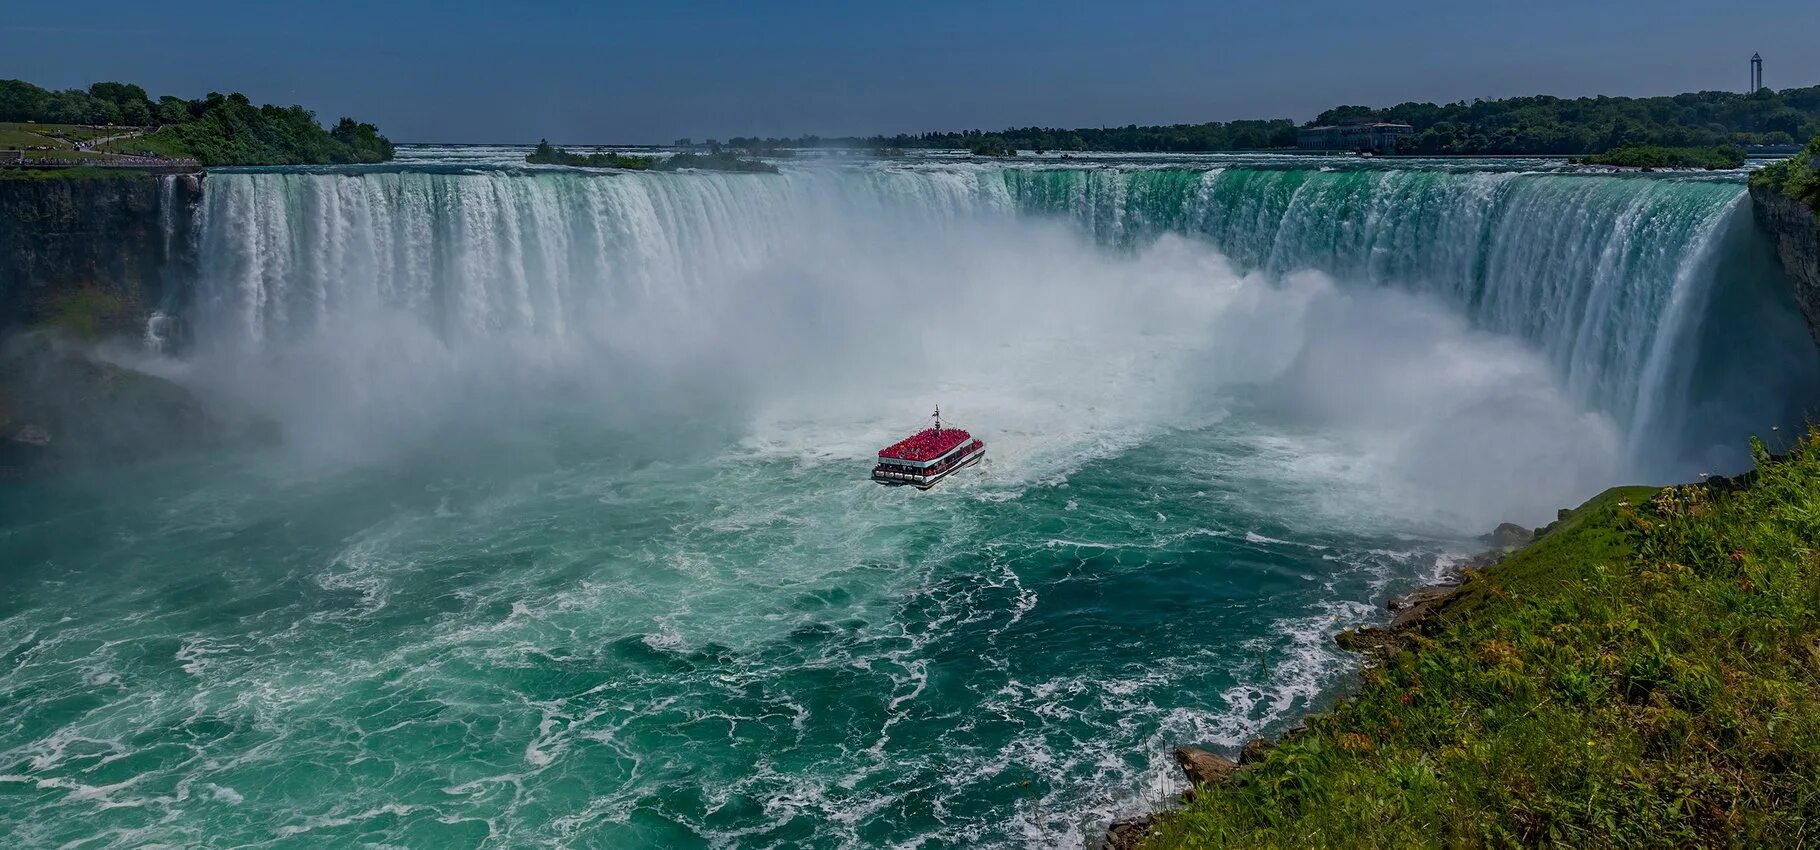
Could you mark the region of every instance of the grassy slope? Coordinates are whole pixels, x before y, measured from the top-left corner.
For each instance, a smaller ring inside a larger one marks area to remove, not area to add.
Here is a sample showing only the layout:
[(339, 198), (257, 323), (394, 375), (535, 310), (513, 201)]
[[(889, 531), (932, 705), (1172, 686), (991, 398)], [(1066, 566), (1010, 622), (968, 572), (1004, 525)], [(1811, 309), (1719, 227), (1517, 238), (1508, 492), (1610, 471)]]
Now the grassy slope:
[[(0, 150), (50, 146), (52, 150), (24, 150), (24, 158), (28, 160), (88, 160), (104, 162), (114, 158), (110, 154), (95, 150), (77, 150), (73, 142), (104, 136), (128, 132), (133, 128), (120, 127), (91, 128), (78, 125), (40, 124), (14, 122), (0, 122)], [(138, 152), (151, 146), (134, 147), (135, 139), (100, 146), (104, 151)], [(1, 180), (10, 175), (0, 175)]]
[(29, 144), (36, 145), (50, 144), (60, 147), (70, 147), (76, 142), (128, 132), (135, 128), (127, 127), (89, 127), (81, 125), (55, 124), (44, 124), (29, 122), (0, 122), (0, 147)]
[(0, 149), (16, 149), (37, 146), (49, 146), (63, 148), (70, 147), (67, 143), (32, 131), (27, 125), (8, 123), (0, 123)]
[(156, 155), (175, 159), (192, 158), (196, 155), (178, 138), (176, 129), (167, 127), (146, 135), (108, 143), (98, 146), (103, 150), (110, 152), (136, 155), (149, 152)]
[(149, 170), (123, 167), (98, 167), (85, 165), (79, 166), (48, 168), (0, 168), (0, 181), (15, 180), (59, 180), (82, 179), (118, 179), (153, 173)]
[(1358, 696), (1309, 722), (1307, 734), (1278, 746), (1234, 787), (1208, 794), (1163, 822), (1144, 847), (1477, 846), (1793, 846), (1820, 841), (1820, 525), (1820, 452), (1799, 453), (1782, 462), (1759, 455), (1762, 472), (1747, 490), (1621, 488), (1600, 495), (1527, 550), (1468, 581), (1455, 602), (1383, 664), (1366, 671)]

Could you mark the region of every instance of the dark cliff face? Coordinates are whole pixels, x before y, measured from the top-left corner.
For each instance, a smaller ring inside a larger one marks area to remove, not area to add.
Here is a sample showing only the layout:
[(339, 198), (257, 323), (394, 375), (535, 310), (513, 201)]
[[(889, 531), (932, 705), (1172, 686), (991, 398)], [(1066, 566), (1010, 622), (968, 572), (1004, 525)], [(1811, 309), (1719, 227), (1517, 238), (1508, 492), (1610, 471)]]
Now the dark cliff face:
[(275, 439), (275, 429), (249, 414), (213, 409), (177, 383), (122, 365), (103, 351), (132, 360), (132, 350), (146, 340), (147, 317), (162, 307), (179, 311), (195, 266), (194, 212), (202, 191), (201, 175), (155, 176), (141, 174), (82, 179), (0, 179), (0, 479), (94, 463), (118, 463), (226, 444)]
[(1820, 220), (1807, 204), (1768, 186), (1752, 185), (1750, 189), (1756, 221), (1774, 237), (1782, 264), (1790, 280), (1796, 300), (1816, 342), (1820, 345)]
[(81, 336), (140, 335), (147, 317), (173, 292), (170, 282), (185, 279), (193, 262), (192, 213), (201, 197), (201, 175), (128, 175), (87, 179), (0, 179), (0, 335), (33, 326), (60, 325)]

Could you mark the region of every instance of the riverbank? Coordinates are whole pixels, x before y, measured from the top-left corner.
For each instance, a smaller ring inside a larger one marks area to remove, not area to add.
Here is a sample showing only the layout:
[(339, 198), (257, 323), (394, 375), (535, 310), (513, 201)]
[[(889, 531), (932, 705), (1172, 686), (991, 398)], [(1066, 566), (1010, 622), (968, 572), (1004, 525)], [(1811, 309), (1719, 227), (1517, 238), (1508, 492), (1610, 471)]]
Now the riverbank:
[(1370, 658), (1355, 694), (1274, 744), (1255, 743), (1227, 770), (1198, 769), (1205, 782), (1183, 808), (1154, 817), (1143, 831), (1115, 824), (1114, 847), (1484, 846), (1510, 844), (1759, 846), (1790, 843), (1820, 811), (1820, 578), (1811, 546), (1820, 529), (1820, 456), (1809, 450), (1819, 431), (1787, 456), (1773, 459), (1758, 445), (1756, 472), (1736, 478), (1671, 488), (1615, 487), (1579, 507), (1530, 546), (1483, 570), (1469, 570), (1458, 589), (1429, 589), (1389, 627), (1343, 635), (1342, 644)]

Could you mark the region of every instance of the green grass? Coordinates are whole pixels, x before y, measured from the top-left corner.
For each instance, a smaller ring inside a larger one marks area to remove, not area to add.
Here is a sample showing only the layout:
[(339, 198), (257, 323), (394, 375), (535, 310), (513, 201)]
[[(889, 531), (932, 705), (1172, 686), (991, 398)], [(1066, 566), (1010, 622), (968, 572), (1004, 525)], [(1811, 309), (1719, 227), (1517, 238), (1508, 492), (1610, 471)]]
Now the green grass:
[(28, 129), (31, 125), (0, 123), (0, 149), (20, 149), (37, 146), (51, 146), (68, 149), (70, 145), (60, 140), (45, 136)]
[(61, 328), (77, 337), (90, 339), (97, 338), (105, 331), (117, 327), (134, 314), (134, 305), (117, 293), (97, 288), (83, 288), (59, 295), (45, 305), (44, 323)]
[(57, 124), (43, 124), (28, 122), (0, 122), (0, 148), (33, 145), (54, 144), (60, 147), (71, 147), (77, 142), (129, 132), (136, 128), (128, 127), (89, 127), (81, 125)]
[(1163, 821), (1144, 847), (1572, 847), (1797, 846), (1820, 839), (1820, 473), (1820, 452), (1801, 450), (1779, 461), (1758, 448), (1759, 471), (1747, 487), (1620, 488), (1593, 499), (1531, 547), (1467, 581), (1456, 601), (1380, 665), (1365, 670), (1358, 693), (1273, 750), (1233, 787), (1208, 793)]
[(165, 128), (151, 134), (108, 143), (99, 146), (101, 150), (113, 153), (136, 155), (148, 153), (158, 156), (177, 159), (195, 158), (195, 154), (181, 141), (175, 128)]
[(1763, 186), (1775, 189), (1789, 196), (1806, 202), (1820, 215), (1820, 137), (1816, 137), (1806, 148), (1787, 159), (1759, 169), (1751, 174), (1750, 181), (1753, 186)]
[(82, 125), (60, 124), (27, 124), (23, 126), (38, 128), (37, 132), (66, 140), (73, 143), (129, 132), (137, 128), (126, 126), (115, 126), (93, 127)]
[(11, 180), (60, 180), (83, 179), (119, 179), (139, 176), (151, 173), (150, 169), (121, 167), (72, 166), (68, 167), (36, 168), (22, 168), (10, 167), (0, 168), (0, 181)]

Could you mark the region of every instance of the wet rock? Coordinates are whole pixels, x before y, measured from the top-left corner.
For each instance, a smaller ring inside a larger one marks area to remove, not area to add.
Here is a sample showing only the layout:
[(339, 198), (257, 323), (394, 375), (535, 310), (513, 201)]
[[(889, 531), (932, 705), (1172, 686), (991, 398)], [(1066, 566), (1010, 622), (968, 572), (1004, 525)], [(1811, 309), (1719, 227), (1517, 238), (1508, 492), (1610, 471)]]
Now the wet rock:
[(1174, 757), (1191, 784), (1198, 786), (1216, 786), (1228, 783), (1239, 769), (1239, 764), (1225, 757), (1202, 749), (1190, 747), (1179, 747), (1174, 750)]
[(1820, 216), (1813, 207), (1776, 186), (1754, 184), (1748, 189), (1753, 202), (1754, 218), (1759, 226), (1774, 238), (1783, 269), (1794, 298), (1816, 342), (1820, 344)]
[(0, 343), (0, 465), (19, 473), (98, 463), (131, 462), (174, 453), (226, 445), (267, 444), (276, 440), (276, 425), (247, 411), (215, 409), (173, 381), (104, 359), (85, 343), (72, 342), (62, 335), (31, 333)]
[(1398, 634), (1395, 630), (1375, 627), (1368, 627), (1360, 629), (1344, 631), (1335, 636), (1335, 643), (1342, 649), (1363, 654), (1380, 656), (1388, 654), (1399, 642)]
[(1499, 525), (1489, 534), (1480, 539), (1496, 550), (1507, 550), (1528, 545), (1532, 540), (1534, 536), (1530, 530), (1513, 523), (1506, 522)]
[(1460, 564), (1462, 571), (1481, 571), (1491, 567), (1503, 560), (1507, 552), (1499, 550), (1490, 550), (1470, 557)]
[(1239, 763), (1242, 767), (1254, 765), (1262, 761), (1275, 746), (1272, 742), (1262, 738), (1249, 741), (1242, 747), (1239, 757)]
[(0, 302), (0, 333), (52, 322), (82, 336), (138, 335), (151, 306), (163, 302), (168, 282), (194, 263), (193, 213), (202, 196), (197, 178), (167, 188), (158, 176), (126, 173), (92, 179), (0, 180)]
[(1101, 847), (1105, 850), (1137, 850), (1144, 839), (1157, 823), (1156, 815), (1152, 814), (1144, 815), (1115, 821), (1108, 826), (1106, 835)]
[(1459, 589), (1458, 584), (1429, 585), (1405, 596), (1392, 597), (1388, 604), (1390, 610), (1399, 614), (1393, 620), (1392, 626), (1402, 626), (1426, 616), (1434, 608), (1454, 595)]

